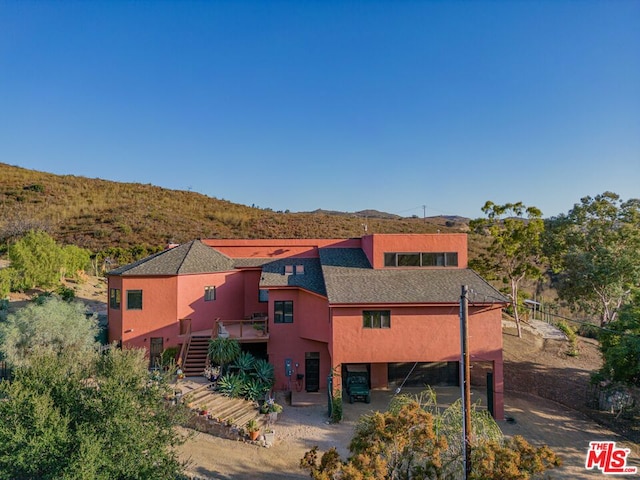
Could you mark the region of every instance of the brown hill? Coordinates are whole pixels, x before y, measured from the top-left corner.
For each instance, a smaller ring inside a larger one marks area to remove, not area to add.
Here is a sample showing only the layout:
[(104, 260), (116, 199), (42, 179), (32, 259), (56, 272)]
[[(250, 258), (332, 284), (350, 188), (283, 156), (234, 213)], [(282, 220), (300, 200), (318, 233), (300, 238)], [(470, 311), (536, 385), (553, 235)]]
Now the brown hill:
[(0, 163), (0, 240), (5, 242), (32, 228), (43, 228), (61, 243), (76, 245), (98, 251), (115, 246), (126, 248), (141, 245), (157, 248), (173, 242), (180, 243), (196, 238), (348, 238), (362, 235), (366, 229), (367, 233), (413, 233), (458, 232), (466, 230), (466, 223), (447, 223), (447, 219), (435, 217), (425, 220), (417, 218), (363, 218), (348, 214), (308, 213), (284, 213), (246, 206), (193, 192), (166, 189), (148, 184), (122, 183), (70, 175), (55, 175)]

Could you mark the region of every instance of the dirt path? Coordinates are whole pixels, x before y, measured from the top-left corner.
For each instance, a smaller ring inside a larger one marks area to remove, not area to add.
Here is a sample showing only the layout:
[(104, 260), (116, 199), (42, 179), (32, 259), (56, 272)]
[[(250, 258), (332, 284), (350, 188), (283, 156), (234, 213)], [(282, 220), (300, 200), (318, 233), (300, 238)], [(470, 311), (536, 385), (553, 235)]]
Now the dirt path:
[[(627, 466), (636, 466), (640, 469), (640, 458), (638, 446), (630, 443), (611, 431), (599, 425), (579, 412), (550, 401), (524, 394), (507, 393), (505, 404), (505, 414), (516, 422), (501, 422), (500, 426), (505, 435), (521, 435), (534, 445), (546, 444), (563, 459), (563, 467), (549, 472), (548, 478), (567, 479), (591, 479), (604, 476), (598, 469), (590, 471), (585, 469), (586, 455), (590, 441), (616, 441), (616, 447), (623, 447), (632, 449), (631, 455), (627, 462)], [(640, 474), (635, 476), (615, 475), (615, 478), (639, 478)]]
[[(345, 459), (348, 453), (348, 447), (357, 418), (368, 410), (385, 410), (393, 393), (388, 391), (373, 391), (372, 404), (357, 403), (344, 405), (345, 420), (337, 425), (326, 423), (326, 406), (302, 407), (286, 407), (275, 428), (277, 437), (275, 445), (269, 448), (197, 434), (180, 449), (182, 459), (192, 461), (187, 470), (189, 474), (202, 479), (232, 479), (236, 480), (265, 479), (308, 479), (308, 475), (297, 466), (304, 453), (316, 445), (323, 452), (334, 445)], [(507, 436), (519, 434), (535, 445), (547, 444), (563, 458), (563, 467), (548, 472), (548, 479), (591, 479), (603, 476), (599, 470), (587, 471), (584, 467), (586, 454), (590, 441), (604, 440), (617, 442), (617, 446), (625, 446), (634, 450), (626, 465), (640, 467), (640, 457), (637, 446), (623, 441), (620, 437), (578, 412), (553, 402), (523, 394), (508, 393), (505, 400), (506, 413), (514, 422), (500, 422), (500, 427)], [(458, 395), (458, 388), (437, 388), (439, 403), (447, 403)], [(483, 396), (481, 391), (474, 391), (474, 401)], [(616, 475), (616, 478), (639, 478), (633, 477)], [(408, 389), (408, 393), (419, 391)]]

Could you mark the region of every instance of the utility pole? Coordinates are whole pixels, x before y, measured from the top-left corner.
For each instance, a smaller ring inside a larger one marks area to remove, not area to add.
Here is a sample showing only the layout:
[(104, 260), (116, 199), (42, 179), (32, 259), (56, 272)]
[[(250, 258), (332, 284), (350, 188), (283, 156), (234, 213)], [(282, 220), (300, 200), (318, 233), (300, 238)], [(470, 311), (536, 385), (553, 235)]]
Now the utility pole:
[(463, 285), (461, 289), (460, 308), (461, 355), (461, 362), (460, 369), (463, 424), (464, 461), (465, 479), (469, 479), (471, 472), (471, 441), (472, 433), (470, 404), (471, 406), (470, 379), (470, 365), (468, 323), (468, 286)]
[(426, 205), (424, 205), (422, 206), (423, 210), (423, 222), (426, 223)]

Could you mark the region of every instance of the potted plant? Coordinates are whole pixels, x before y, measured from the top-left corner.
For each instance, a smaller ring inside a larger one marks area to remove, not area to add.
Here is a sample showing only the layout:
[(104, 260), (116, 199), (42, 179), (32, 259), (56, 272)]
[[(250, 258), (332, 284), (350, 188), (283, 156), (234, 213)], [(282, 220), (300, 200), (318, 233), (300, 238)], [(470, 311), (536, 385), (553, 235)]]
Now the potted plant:
[(257, 332), (260, 336), (264, 336), (266, 333), (266, 325), (263, 323), (253, 323), (252, 326)]
[(255, 419), (251, 419), (246, 423), (245, 427), (251, 441), (256, 441), (260, 433), (260, 429), (256, 420)]
[(277, 419), (278, 414), (282, 412), (283, 408), (280, 404), (276, 403), (273, 398), (269, 398), (261, 407), (261, 413), (265, 414), (269, 416), (269, 422), (274, 423)]
[(205, 404), (202, 404), (199, 410), (201, 415), (204, 416), (208, 415), (208, 410)]

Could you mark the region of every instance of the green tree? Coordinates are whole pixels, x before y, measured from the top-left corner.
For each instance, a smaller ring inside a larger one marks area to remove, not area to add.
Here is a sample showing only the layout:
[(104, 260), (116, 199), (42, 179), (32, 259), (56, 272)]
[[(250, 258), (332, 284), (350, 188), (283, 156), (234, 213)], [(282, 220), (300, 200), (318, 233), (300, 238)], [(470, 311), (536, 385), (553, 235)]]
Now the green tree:
[(538, 279), (542, 273), (539, 265), (541, 260), (542, 248), (541, 237), (544, 230), (544, 223), (541, 217), (541, 211), (535, 207), (527, 207), (520, 202), (497, 205), (488, 200), (482, 208), (487, 218), (477, 219), (470, 222), (471, 229), (477, 233), (488, 236), (491, 240), (486, 252), (481, 254), (478, 258), (470, 262), (470, 266), (490, 278), (499, 279), (507, 285), (519, 337), (522, 337), (518, 307), (519, 291), (522, 281), (526, 279)]
[(636, 294), (634, 302), (626, 305), (621, 308), (618, 319), (608, 324), (606, 329), (600, 333), (601, 348), (604, 362), (601, 371), (604, 377), (617, 382), (622, 382), (629, 385), (640, 387), (640, 294)]
[(221, 337), (217, 337), (209, 341), (208, 356), (212, 364), (221, 365), (223, 372), (226, 366), (238, 358), (241, 352), (241, 348), (239, 342), (234, 339)]
[(8, 315), (6, 321), (0, 323), (0, 352), (12, 366), (21, 366), (31, 363), (34, 355), (47, 351), (57, 354), (70, 351), (81, 353), (93, 350), (95, 346), (95, 338), (98, 331), (97, 322), (95, 316), (87, 317), (84, 305), (78, 302), (72, 303), (65, 302), (55, 296), (44, 297), (38, 302), (31, 303), (14, 313)]
[(574, 311), (596, 312), (601, 326), (614, 321), (621, 306), (631, 298), (632, 292), (640, 286), (640, 200), (634, 199), (623, 202), (616, 193), (606, 192), (595, 197), (585, 197), (566, 214), (548, 220), (545, 248), (558, 279), (555, 283), (560, 298), (568, 303)]
[(37, 360), (16, 370), (13, 382), (0, 382), (0, 438), (0, 479), (143, 479), (175, 479), (181, 473), (182, 467), (173, 448), (182, 440), (174, 429), (182, 419), (182, 408), (166, 406), (162, 397), (168, 386), (162, 378), (150, 379), (143, 350), (111, 350), (103, 355), (93, 352), (81, 355), (76, 352), (66, 351), (59, 355), (48, 352), (37, 353)]
[(62, 251), (53, 238), (45, 232), (31, 230), (25, 236), (10, 246), (8, 254), (11, 261), (11, 267), (16, 275), (14, 289), (25, 290), (37, 287), (48, 288), (55, 286), (59, 283), (60, 271), (63, 264), (63, 256)]
[[(335, 449), (331, 449), (318, 458), (317, 447), (306, 453), (299, 465), (317, 480), (327, 480), (337, 478), (344, 480), (385, 479), (457, 479), (463, 476), (462, 454), (463, 444), (461, 436), (462, 424), (460, 402), (456, 402), (443, 411), (439, 409), (433, 392), (429, 391), (419, 397), (401, 396), (395, 398), (386, 412), (375, 412), (360, 418), (349, 448), (352, 455), (344, 463)], [(498, 426), (485, 411), (479, 411), (473, 405), (472, 412), (473, 443), (472, 448), (472, 479), (524, 479), (558, 465), (560, 461), (548, 447), (533, 447), (520, 437), (505, 441)]]
[(62, 259), (63, 261), (61, 271), (62, 279), (67, 278), (73, 278), (77, 280), (81, 279), (81, 274), (87, 270), (90, 266), (90, 253), (88, 250), (72, 245), (68, 245), (62, 248)]

